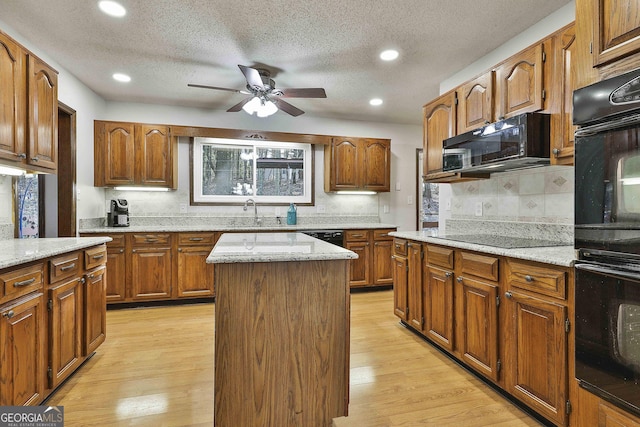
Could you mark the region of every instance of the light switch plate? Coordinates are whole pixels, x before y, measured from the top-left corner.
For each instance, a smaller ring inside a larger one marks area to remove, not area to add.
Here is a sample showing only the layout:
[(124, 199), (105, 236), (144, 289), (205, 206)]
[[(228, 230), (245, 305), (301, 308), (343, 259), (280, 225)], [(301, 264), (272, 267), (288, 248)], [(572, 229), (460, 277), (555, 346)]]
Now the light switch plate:
[(479, 217), (483, 215), (483, 203), (481, 202), (476, 202), (475, 209), (475, 216), (479, 216)]
[(185, 203), (180, 203), (179, 209), (180, 211), (180, 213), (187, 213), (187, 204)]

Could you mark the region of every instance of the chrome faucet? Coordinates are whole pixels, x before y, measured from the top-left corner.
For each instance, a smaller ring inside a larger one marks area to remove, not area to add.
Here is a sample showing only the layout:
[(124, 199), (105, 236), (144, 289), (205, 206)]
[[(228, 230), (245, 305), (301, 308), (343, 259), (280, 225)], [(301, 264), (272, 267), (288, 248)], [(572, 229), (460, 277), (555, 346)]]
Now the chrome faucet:
[(252, 203), (254, 208), (254, 224), (259, 225), (261, 225), (261, 219), (258, 218), (257, 207), (256, 202), (252, 199), (247, 199), (244, 204), (243, 211), (247, 211), (249, 202), (250, 203)]

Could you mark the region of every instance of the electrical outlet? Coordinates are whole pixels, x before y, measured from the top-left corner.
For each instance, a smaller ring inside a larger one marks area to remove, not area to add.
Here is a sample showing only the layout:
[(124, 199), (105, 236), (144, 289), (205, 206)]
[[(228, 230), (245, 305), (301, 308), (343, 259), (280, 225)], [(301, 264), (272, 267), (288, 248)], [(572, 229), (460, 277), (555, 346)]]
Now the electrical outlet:
[(180, 213), (187, 213), (187, 204), (185, 203), (180, 203), (179, 208)]
[(316, 212), (319, 213), (325, 213), (326, 210), (325, 205), (321, 204), (317, 204), (319, 205), (316, 205)]
[(445, 209), (446, 211), (450, 211), (451, 209), (451, 200), (447, 200), (445, 204)]
[(389, 205), (384, 205), (383, 208), (383, 213), (388, 214), (390, 212), (390, 208)]
[(275, 210), (275, 215), (276, 217), (280, 217), (281, 215), (281, 211), (280, 207), (276, 207)]
[(483, 215), (483, 206), (482, 202), (476, 202), (475, 209), (475, 216), (479, 216), (479, 217)]
[(413, 196), (409, 195), (407, 198), (407, 203), (408, 205), (412, 205), (413, 203)]

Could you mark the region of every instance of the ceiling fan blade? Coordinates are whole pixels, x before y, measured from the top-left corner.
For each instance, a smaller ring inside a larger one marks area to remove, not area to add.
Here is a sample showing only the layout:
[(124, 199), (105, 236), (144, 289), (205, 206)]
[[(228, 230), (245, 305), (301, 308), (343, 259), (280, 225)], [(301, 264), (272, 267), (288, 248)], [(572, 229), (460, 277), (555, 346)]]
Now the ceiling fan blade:
[(247, 98), (236, 104), (227, 110), (227, 112), (239, 112), (245, 104), (249, 102), (253, 97), (252, 96)]
[(242, 65), (238, 65), (238, 66), (244, 75), (248, 85), (252, 88), (254, 88), (257, 90), (265, 90), (265, 88), (260, 75), (256, 69), (248, 67)]
[(296, 117), (302, 114), (304, 114), (304, 111), (298, 108), (287, 102), (277, 98), (278, 97), (273, 97), (275, 98), (271, 98), (271, 101), (275, 103), (278, 108), (282, 111)]
[(326, 91), (322, 88), (290, 88), (286, 89), (276, 89), (282, 94), (278, 96), (288, 98), (326, 98)]
[(242, 93), (243, 91), (238, 90), (234, 89), (226, 88), (212, 86), (193, 84), (188, 84), (189, 87), (203, 88), (208, 89), (220, 90), (234, 92), (238, 93)]

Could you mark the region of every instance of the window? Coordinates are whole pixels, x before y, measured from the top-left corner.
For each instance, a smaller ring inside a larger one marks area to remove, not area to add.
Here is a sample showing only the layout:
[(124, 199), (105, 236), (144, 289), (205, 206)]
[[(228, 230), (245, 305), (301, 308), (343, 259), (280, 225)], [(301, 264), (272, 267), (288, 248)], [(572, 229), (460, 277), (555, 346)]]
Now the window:
[(228, 139), (206, 138), (195, 138), (193, 149), (193, 202), (198, 203), (241, 203), (250, 197), (257, 202), (277, 204), (295, 203), (300, 204), (311, 204), (313, 200), (312, 185), (313, 150), (311, 144), (265, 141), (247, 141)]

